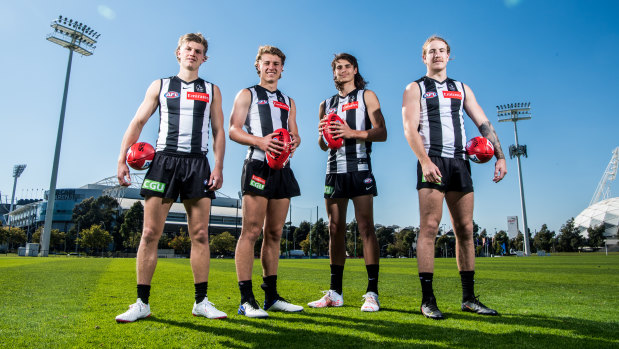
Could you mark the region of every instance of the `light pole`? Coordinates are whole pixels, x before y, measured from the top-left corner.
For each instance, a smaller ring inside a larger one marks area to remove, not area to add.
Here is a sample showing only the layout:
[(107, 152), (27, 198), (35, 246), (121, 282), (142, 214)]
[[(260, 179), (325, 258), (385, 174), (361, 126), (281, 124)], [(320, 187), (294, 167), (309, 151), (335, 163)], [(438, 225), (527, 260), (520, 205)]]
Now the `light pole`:
[(92, 55), (96, 44), (100, 34), (96, 33), (93, 29), (82, 23), (62, 16), (51, 23), (51, 27), (54, 28), (54, 32), (48, 35), (46, 39), (67, 49), (70, 51), (68, 61), (62, 102), (54, 156), (52, 172), (43, 234), (41, 237), (41, 256), (48, 257), (50, 237), (53, 215), (59, 158), (61, 145), (67, 97), (73, 52), (86, 56)]
[(524, 229), (524, 252), (525, 256), (530, 256), (529, 234), (527, 221), (525, 201), (520, 156), (523, 155), (528, 158), (526, 145), (520, 145), (518, 141), (517, 121), (531, 119), (530, 106), (530, 102), (523, 103), (514, 103), (497, 106), (497, 110), (499, 122), (513, 122), (515, 135), (515, 145), (510, 145), (509, 149), (510, 153), (510, 158), (517, 157), (518, 172), (522, 214)]
[[(11, 233), (12, 219), (10, 214), (13, 210), (14, 206), (14, 202), (17, 179), (21, 176), (27, 165), (25, 164), (17, 164), (19, 165), (14, 165), (13, 173), (14, 181), (11, 203), (9, 211), (8, 219), (9, 221), (9, 238), (10, 240)], [(8, 250), (8, 245), (7, 247), (7, 252)], [(10, 246), (10, 242), (9, 240), (9, 244)]]

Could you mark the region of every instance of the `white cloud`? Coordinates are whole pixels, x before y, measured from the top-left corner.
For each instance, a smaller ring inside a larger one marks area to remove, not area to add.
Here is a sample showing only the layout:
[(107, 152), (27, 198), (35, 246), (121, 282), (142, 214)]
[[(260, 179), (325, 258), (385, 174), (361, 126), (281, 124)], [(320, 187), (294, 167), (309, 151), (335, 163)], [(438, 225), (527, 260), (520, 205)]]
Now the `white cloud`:
[(109, 20), (113, 20), (116, 18), (116, 14), (112, 9), (107, 6), (103, 5), (99, 5), (97, 9), (100, 15), (105, 18)]
[(515, 7), (521, 3), (523, 1), (521, 0), (504, 0), (504, 2), (505, 6), (509, 8), (514, 7)]

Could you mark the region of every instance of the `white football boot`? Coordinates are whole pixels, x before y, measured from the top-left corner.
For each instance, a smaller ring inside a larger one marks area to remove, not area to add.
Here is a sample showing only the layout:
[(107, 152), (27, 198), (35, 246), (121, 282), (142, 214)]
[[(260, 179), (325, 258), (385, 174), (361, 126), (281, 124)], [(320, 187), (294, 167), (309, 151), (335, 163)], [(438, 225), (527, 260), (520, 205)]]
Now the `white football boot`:
[(361, 311), (370, 312), (374, 312), (379, 310), (380, 306), (377, 293), (372, 292), (367, 292), (366, 294), (362, 296), (365, 300), (364, 304), (361, 307)]
[(276, 301), (267, 306), (266, 302), (265, 300), (264, 309), (267, 310), (271, 311), (294, 312), (299, 312), (305, 309), (301, 306), (293, 304), (281, 297), (279, 297)]
[(344, 304), (343, 300), (343, 296), (339, 294), (333, 290), (323, 291), (324, 295), (321, 299), (308, 303), (308, 306), (314, 308), (336, 307), (340, 307)]
[(194, 303), (192, 314), (195, 316), (202, 316), (211, 319), (223, 319), (227, 318), (227, 314), (215, 308), (213, 303), (207, 300), (209, 298), (205, 298), (199, 303)]
[(125, 323), (129, 322), (133, 322), (139, 319), (145, 318), (151, 316), (150, 305), (143, 303), (139, 297), (136, 302), (129, 306), (129, 310), (119, 315), (115, 318), (117, 322)]
[(238, 312), (239, 315), (243, 315), (252, 318), (268, 318), (268, 313), (259, 307), (255, 299), (242, 303), (239, 307)]

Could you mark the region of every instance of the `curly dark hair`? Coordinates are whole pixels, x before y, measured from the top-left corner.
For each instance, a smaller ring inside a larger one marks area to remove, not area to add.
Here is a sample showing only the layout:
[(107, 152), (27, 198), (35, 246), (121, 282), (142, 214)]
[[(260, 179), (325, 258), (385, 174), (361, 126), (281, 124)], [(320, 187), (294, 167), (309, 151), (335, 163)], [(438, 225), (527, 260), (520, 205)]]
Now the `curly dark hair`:
[[(369, 82), (365, 80), (361, 75), (359, 71), (357, 60), (353, 55), (346, 53), (341, 53), (334, 55), (334, 58), (331, 63), (332, 69), (335, 72), (336, 64), (336, 60), (345, 60), (352, 64), (355, 69), (356, 67), (357, 71), (354, 77), (354, 84), (357, 89), (364, 89)], [(334, 81), (336, 89), (341, 90), (343, 84), (336, 81), (334, 76)]]

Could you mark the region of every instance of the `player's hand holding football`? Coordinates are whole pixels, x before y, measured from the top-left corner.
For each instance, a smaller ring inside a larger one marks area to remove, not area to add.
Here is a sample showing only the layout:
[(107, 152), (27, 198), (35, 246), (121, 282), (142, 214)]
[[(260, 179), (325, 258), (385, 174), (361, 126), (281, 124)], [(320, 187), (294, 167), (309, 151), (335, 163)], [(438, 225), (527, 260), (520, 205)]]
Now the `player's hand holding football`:
[(299, 146), (300, 140), (292, 134), (290, 134), (291, 141), (289, 145), (291, 155), (289, 156), (291, 157), (293, 156), (296, 149)]
[(284, 143), (273, 138), (279, 134), (275, 133), (272, 133), (268, 135), (261, 138), (257, 146), (262, 150), (266, 152), (270, 152), (274, 154), (280, 154), (284, 149)]
[(495, 169), (493, 181), (497, 183), (503, 179), (507, 173), (506, 164), (506, 162), (504, 158), (497, 159), (497, 160), (495, 164)]
[(318, 127), (319, 135), (322, 136), (323, 131), (324, 127), (326, 127), (328, 123), (327, 118), (328, 120), (328, 116), (326, 115), (324, 115), (322, 119), (319, 122)]
[(356, 130), (352, 130), (349, 126), (345, 120), (342, 120), (342, 123), (336, 122), (331, 123), (329, 127), (330, 131), (330, 133), (334, 134), (333, 138), (336, 139), (341, 138), (348, 139), (355, 138), (356, 136)]
[(118, 163), (117, 176), (118, 181), (121, 186), (130, 186), (131, 182), (130, 173), (129, 169), (125, 161), (123, 160), (124, 161)]

